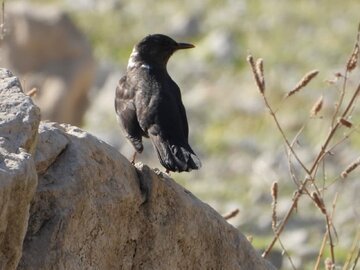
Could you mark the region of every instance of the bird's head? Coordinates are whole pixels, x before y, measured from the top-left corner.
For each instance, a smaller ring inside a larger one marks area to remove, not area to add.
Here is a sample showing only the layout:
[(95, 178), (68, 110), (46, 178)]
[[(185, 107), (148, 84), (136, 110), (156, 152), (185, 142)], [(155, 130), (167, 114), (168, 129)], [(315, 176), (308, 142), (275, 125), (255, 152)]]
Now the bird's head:
[(135, 61), (140, 61), (150, 65), (166, 66), (168, 60), (172, 54), (176, 51), (181, 49), (185, 49), (194, 48), (195, 46), (191, 44), (187, 43), (183, 43), (177, 42), (165, 35), (161, 34), (152, 34), (154, 35), (149, 35), (142, 39), (139, 43), (135, 45), (132, 55), (136, 57)]

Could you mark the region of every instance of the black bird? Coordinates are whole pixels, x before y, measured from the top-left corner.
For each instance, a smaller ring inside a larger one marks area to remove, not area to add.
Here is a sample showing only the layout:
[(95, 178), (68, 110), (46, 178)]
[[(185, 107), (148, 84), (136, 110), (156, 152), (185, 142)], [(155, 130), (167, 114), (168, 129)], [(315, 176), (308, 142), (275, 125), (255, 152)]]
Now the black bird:
[(160, 163), (165, 167), (167, 172), (172, 171), (181, 172), (201, 168), (201, 162), (189, 145), (188, 140), (189, 131), (187, 118), (184, 106), (182, 102), (180, 90), (178, 86), (172, 79), (168, 73), (166, 67), (168, 61), (171, 55), (176, 51), (180, 49), (188, 49), (196, 46), (186, 43), (179, 43), (165, 35), (157, 34), (147, 36), (135, 45), (130, 57), (127, 68), (127, 74), (120, 79), (116, 89), (115, 104), (115, 108), (118, 120), (125, 133), (126, 137), (131, 143), (136, 151), (131, 162), (134, 163), (136, 154), (143, 151), (142, 137), (150, 138), (159, 158)]

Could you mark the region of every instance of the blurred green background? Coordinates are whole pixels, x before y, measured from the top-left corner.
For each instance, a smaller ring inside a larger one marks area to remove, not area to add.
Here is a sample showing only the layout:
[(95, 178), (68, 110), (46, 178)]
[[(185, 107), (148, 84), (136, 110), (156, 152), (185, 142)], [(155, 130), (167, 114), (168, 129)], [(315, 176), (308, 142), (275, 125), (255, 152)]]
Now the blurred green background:
[[(278, 181), (280, 192), (278, 215), (282, 215), (290, 204), (293, 191), (297, 188), (290, 177), (284, 143), (259, 94), (246, 60), (248, 53), (264, 59), (265, 67), (266, 95), (278, 114), (279, 120), (291, 140), (305, 122), (306, 127), (296, 148), (306, 164), (310, 164), (329, 130), (329, 121), (342, 83), (328, 84), (326, 80), (333, 79), (336, 72), (343, 72), (347, 60), (353, 49), (360, 17), (360, 2), (356, 0), (339, 1), (327, 0), (290, 1), (286, 0), (230, 0), (224, 1), (206, 0), (164, 1), (78, 0), (31, 0), (34, 5), (50, 5), (66, 11), (90, 42), (96, 62), (95, 81), (89, 93), (90, 101), (81, 127), (118, 148), (125, 156), (130, 157), (132, 149), (125, 141), (117, 126), (113, 106), (114, 90), (118, 79), (125, 73), (128, 58), (134, 44), (150, 33), (164, 33), (179, 41), (195, 43), (196, 49), (176, 53), (168, 63), (169, 73), (181, 88), (189, 120), (191, 145), (204, 164), (200, 171), (172, 175), (173, 178), (223, 215), (237, 208), (241, 213), (229, 221), (247, 235), (252, 235), (254, 245), (260, 249), (265, 247), (271, 238), (271, 199), (270, 188), (273, 181)], [(283, 240), (298, 269), (311, 269), (320, 246), (322, 235), (325, 229), (324, 219), (316, 208), (304, 197), (283, 236)], [(338, 181), (327, 190), (325, 197), (326, 203), (330, 205), (336, 191), (339, 195), (334, 223), (337, 229), (336, 251), (339, 265), (344, 261), (360, 222), (359, 173), (355, 171), (346, 181)], [(323, 171), (319, 173), (319, 183), (329, 184), (350, 163), (357, 157), (360, 149), (359, 133), (357, 129), (345, 143), (334, 149), (334, 156), (326, 160)], [(292, 88), (304, 74), (313, 69), (321, 70), (319, 75), (301, 92), (283, 102), (283, 95)], [(150, 143), (138, 160), (154, 167), (160, 167)], [(324, 95), (324, 108), (316, 119), (309, 119), (309, 111), (320, 95)], [(348, 91), (353, 91), (359, 81), (359, 69), (356, 69), (348, 84)], [(359, 123), (359, 110), (354, 110), (352, 120), (354, 124)], [(294, 164), (297, 175), (302, 180), (303, 175), (299, 166)], [(284, 257), (282, 269), (290, 269), (288, 262)], [(337, 140), (341, 139), (347, 131), (343, 129), (337, 135)]]

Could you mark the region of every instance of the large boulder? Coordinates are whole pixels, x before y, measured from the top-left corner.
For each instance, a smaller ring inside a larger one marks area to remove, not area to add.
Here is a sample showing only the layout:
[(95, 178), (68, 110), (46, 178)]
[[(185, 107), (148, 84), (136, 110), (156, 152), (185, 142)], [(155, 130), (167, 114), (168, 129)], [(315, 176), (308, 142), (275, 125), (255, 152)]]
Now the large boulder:
[(34, 195), (36, 189), (37, 179), (37, 175), (34, 161), (31, 155), (34, 150), (36, 145), (37, 131), (40, 119), (40, 111), (33, 103), (29, 97), (24, 94), (17, 78), (12, 75), (8, 70), (0, 69), (0, 269), (15, 269), (22, 254), (22, 247), (28, 223), (30, 202)]
[(0, 93), (1, 104), (0, 147), (0, 269), (18, 269), (35, 270), (50, 269), (233, 269), (274, 269), (272, 265), (262, 258), (242, 234), (213, 209), (201, 201), (165, 174), (141, 164), (134, 166), (115, 149), (88, 133), (74, 126), (49, 122), (41, 122), (38, 129), (39, 111), (29, 98), (21, 92), (19, 81), (6, 71), (2, 77)]
[(144, 165), (138, 163), (135, 167), (113, 148), (88, 133), (70, 125), (60, 125), (56, 123), (41, 123), (39, 130), (39, 139), (35, 160), (39, 173), (39, 183), (31, 208), (31, 214), (27, 233), (24, 244), (23, 255), (18, 269), (190, 269), (273, 269), (270, 265), (255, 251), (243, 235), (223, 219), (217, 212), (197, 198), (170, 178), (159, 171), (155, 171)]
[(6, 35), (3, 41), (0, 60), (0, 64), (9, 68), (21, 78), (26, 92), (34, 88), (38, 90), (34, 100), (41, 109), (43, 119), (74, 124), (77, 125), (81, 124), (83, 115), (88, 105), (87, 95), (92, 83), (94, 75), (95, 63), (93, 59), (90, 45), (86, 38), (74, 24), (67, 13), (50, 6), (37, 6), (22, 2), (6, 4)]

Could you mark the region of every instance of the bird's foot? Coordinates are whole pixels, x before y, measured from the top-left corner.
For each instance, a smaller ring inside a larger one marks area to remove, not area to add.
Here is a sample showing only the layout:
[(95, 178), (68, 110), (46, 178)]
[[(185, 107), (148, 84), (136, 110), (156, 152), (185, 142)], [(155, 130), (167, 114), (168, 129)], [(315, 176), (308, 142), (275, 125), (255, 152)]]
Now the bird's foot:
[(132, 165), (135, 165), (135, 160), (137, 152), (134, 152), (134, 153), (130, 162), (131, 162)]

